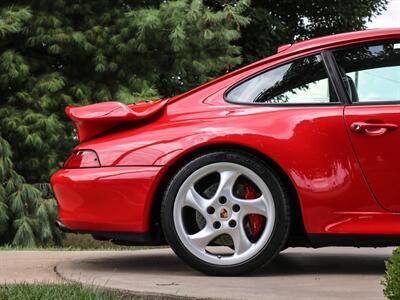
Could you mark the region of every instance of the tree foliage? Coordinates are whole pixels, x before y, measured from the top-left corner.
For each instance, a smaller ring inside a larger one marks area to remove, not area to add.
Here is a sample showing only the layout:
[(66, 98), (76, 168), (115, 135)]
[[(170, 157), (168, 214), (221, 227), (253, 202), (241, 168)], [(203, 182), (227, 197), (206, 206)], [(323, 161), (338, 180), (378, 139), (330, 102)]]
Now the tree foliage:
[(62, 235), (60, 231), (53, 226), (56, 218), (56, 204), (52, 196), (51, 190), (48, 184), (39, 184), (35, 185), (27, 184), (24, 180), (13, 168), (11, 148), (7, 141), (0, 137), (0, 244), (10, 244), (18, 246), (33, 247), (39, 244), (46, 244), (50, 243), (57, 244), (61, 244), (62, 240)]
[(400, 248), (396, 248), (393, 252), (391, 257), (385, 262), (386, 269), (384, 279), (382, 283), (384, 286), (384, 294), (388, 299), (395, 300), (400, 299)]

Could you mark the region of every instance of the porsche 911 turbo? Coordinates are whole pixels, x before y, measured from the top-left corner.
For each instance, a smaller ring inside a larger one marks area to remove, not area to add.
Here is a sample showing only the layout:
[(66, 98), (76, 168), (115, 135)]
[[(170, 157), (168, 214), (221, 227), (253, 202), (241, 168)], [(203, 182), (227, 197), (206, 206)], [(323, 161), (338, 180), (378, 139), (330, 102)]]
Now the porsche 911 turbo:
[(64, 231), (91, 234), (98, 239), (126, 245), (169, 245), (180, 258), (197, 270), (212, 275), (236, 275), (251, 271), (271, 261), (279, 252), (288, 247), (361, 246), (392, 246), (400, 244), (400, 28), (345, 33), (317, 38), (279, 47), (276, 54), (227, 74), (183, 94), (166, 99), (129, 104), (112, 101), (80, 107), (68, 106), (65, 112), (74, 122), (80, 142), (61, 169), (52, 175), (51, 182), (58, 205), (58, 226)]

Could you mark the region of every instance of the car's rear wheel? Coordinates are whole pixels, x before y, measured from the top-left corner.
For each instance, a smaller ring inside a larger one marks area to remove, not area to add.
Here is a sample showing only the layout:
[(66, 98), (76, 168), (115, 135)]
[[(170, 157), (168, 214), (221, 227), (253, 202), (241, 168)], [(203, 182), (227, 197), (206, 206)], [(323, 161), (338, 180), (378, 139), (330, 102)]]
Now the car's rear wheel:
[(163, 200), (161, 214), (162, 224), (166, 238), (177, 255), (194, 268), (211, 275), (236, 275), (256, 269), (271, 260), (281, 249), (284, 245), (288, 236), (290, 219), (289, 203), (285, 190), (278, 177), (270, 167), (262, 160), (247, 153), (219, 151), (200, 156), (187, 163), (175, 174), (167, 188)]

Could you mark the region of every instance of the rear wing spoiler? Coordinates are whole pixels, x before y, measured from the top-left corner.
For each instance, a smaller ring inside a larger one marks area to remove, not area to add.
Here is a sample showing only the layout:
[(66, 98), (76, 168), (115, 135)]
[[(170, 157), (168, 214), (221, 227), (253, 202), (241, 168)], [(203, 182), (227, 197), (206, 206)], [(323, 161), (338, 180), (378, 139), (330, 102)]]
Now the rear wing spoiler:
[(67, 106), (65, 111), (68, 116), (74, 123), (77, 130), (79, 141), (82, 142), (103, 132), (116, 126), (126, 122), (133, 122), (147, 118), (162, 110), (166, 106), (168, 99), (147, 102), (143, 102), (136, 104), (129, 104), (127, 105), (117, 101), (104, 102), (80, 107), (76, 106)]

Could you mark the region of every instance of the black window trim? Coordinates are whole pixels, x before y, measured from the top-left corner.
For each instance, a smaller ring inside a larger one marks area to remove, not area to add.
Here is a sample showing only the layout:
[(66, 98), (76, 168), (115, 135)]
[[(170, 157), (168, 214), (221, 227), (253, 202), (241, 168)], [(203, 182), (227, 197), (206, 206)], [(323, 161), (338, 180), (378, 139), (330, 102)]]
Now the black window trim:
[(347, 93), (343, 79), (340, 74), (340, 71), (335, 59), (331, 50), (326, 50), (321, 53), (323, 57), (324, 61), (326, 65), (327, 72), (329, 75), (331, 79), (332, 85), (336, 91), (337, 96), (340, 102), (346, 105), (351, 104), (351, 102)]
[[(224, 101), (231, 104), (239, 105), (244, 106), (248, 105), (255, 106), (278, 107), (284, 106), (288, 107), (292, 107), (333, 106), (343, 106), (349, 103), (348, 100), (347, 93), (344, 89), (344, 83), (339, 84), (339, 80), (341, 81), (338, 69), (335, 72), (336, 67), (331, 60), (333, 57), (330, 50), (320, 50), (315, 52), (310, 53), (297, 57), (292, 58), (270, 66), (266, 68), (248, 76), (240, 80), (229, 87), (225, 91), (223, 95)], [(321, 55), (322, 60), (327, 77), (331, 85), (333, 86), (338, 102), (314, 103), (275, 103), (253, 102), (237, 102), (228, 100), (226, 96), (233, 89), (243, 83), (255, 77), (274, 69), (297, 60), (308, 57), (312, 56), (314, 55)], [(345, 96), (340, 96), (344, 93)], [(342, 88), (339, 87), (343, 84)]]
[(329, 52), (331, 59), (331, 64), (335, 67), (335, 71), (336, 75), (339, 79), (338, 86), (344, 93), (344, 98), (347, 104), (353, 106), (358, 106), (381, 105), (400, 105), (400, 100), (396, 101), (376, 101), (356, 102), (352, 102), (347, 93), (344, 83), (343, 79), (340, 74), (339, 67), (334, 56), (333, 52), (340, 51), (348, 49), (352, 49), (360, 47), (365, 47), (377, 45), (381, 45), (385, 43), (400, 43), (400, 38), (381, 39), (377, 40), (358, 43), (353, 44), (331, 49), (323, 52)]

